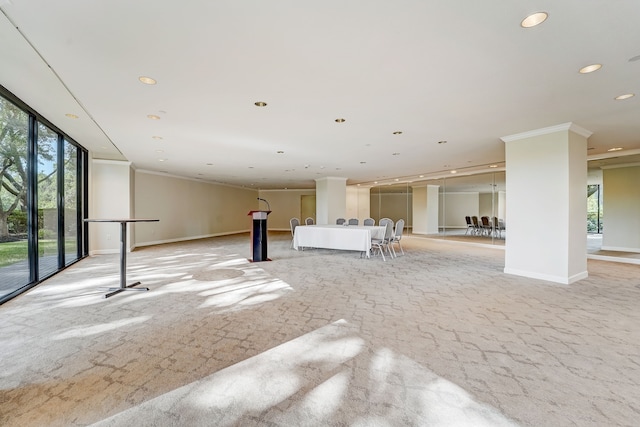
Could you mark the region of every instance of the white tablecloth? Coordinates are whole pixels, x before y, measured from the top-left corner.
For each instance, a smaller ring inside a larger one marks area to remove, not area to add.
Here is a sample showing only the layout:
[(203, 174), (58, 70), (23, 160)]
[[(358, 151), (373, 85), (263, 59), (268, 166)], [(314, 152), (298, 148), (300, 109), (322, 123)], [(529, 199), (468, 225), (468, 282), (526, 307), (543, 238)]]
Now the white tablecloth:
[(307, 226), (296, 226), (294, 234), (293, 245), (296, 250), (299, 248), (320, 248), (346, 250), (353, 250), (365, 252), (369, 257), (369, 252), (371, 248), (371, 238), (384, 238), (385, 226), (352, 226), (330, 225), (309, 225)]

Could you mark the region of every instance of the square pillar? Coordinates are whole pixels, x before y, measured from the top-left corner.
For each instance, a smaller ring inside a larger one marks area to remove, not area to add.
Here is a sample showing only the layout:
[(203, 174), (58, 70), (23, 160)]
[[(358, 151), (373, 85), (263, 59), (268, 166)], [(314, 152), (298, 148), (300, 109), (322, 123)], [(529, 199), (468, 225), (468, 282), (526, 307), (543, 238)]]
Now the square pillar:
[(412, 186), (413, 192), (412, 204), (413, 214), (413, 234), (439, 234), (438, 226), (439, 208), (439, 185)]
[(509, 210), (504, 273), (512, 274), (565, 284), (569, 284), (587, 277), (586, 238), (587, 140), (592, 133), (571, 123), (560, 125), (501, 138), (505, 143), (506, 165), (506, 194)]
[(327, 177), (316, 179), (316, 224), (335, 224), (336, 219), (340, 217), (345, 217), (346, 213), (346, 178), (336, 177)]

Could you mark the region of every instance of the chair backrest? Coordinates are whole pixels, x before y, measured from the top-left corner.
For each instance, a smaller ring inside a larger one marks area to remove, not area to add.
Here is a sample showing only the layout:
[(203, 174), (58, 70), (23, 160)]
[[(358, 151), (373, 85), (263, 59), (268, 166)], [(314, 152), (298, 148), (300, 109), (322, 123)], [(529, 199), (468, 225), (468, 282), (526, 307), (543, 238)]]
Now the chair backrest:
[(395, 225), (394, 239), (396, 240), (400, 240), (402, 236), (403, 231), (405, 222), (404, 219), (399, 219)]
[(342, 225), (346, 222), (345, 218), (337, 218), (336, 220), (336, 224), (338, 225)]
[(305, 224), (308, 225), (314, 225), (314, 219), (311, 217), (307, 217), (305, 220)]
[(375, 224), (375, 220), (372, 218), (366, 218), (363, 223), (365, 227), (366, 226), (374, 226)]
[(471, 217), (469, 216), (465, 216), (465, 219), (466, 223), (468, 226), (473, 225), (472, 220), (471, 222)]
[(300, 226), (300, 221), (299, 219), (294, 217), (290, 219), (290, 225), (292, 237), (294, 235), (295, 229), (299, 224)]
[(472, 221), (472, 222), (475, 227), (479, 227), (480, 225), (478, 221), (478, 217), (477, 216), (473, 216), (471, 217)]
[(387, 217), (380, 219), (379, 224), (381, 226), (385, 226), (389, 221), (392, 225), (392, 227), (393, 229), (394, 221), (389, 218), (385, 218)]
[(393, 238), (393, 230), (394, 232), (393, 226), (394, 228), (393, 221), (389, 220), (385, 222), (385, 233), (384, 240), (388, 242)]
[(357, 225), (359, 224), (359, 220), (356, 218), (351, 218), (348, 220), (348, 224), (351, 225)]
[(493, 217), (493, 226), (495, 229), (499, 229), (499, 222), (497, 217)]
[(481, 218), (482, 226), (485, 227), (491, 227), (489, 217), (487, 216), (482, 216)]

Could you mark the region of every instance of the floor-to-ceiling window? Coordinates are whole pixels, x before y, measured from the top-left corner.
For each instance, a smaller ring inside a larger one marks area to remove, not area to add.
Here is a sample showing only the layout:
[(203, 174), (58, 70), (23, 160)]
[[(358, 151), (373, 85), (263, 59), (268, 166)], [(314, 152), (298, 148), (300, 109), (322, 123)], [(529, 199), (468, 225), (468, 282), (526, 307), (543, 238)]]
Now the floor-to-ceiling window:
[(50, 275), (58, 269), (58, 221), (59, 213), (57, 199), (59, 192), (58, 182), (57, 157), (58, 135), (52, 130), (38, 122), (37, 131), (37, 176), (36, 189), (37, 213), (38, 269), (40, 278)]
[(0, 303), (35, 285), (40, 281), (86, 255), (86, 228), (79, 226), (87, 205), (86, 194), (86, 176), (87, 152), (34, 111), (0, 87)]
[(0, 231), (0, 295), (5, 295), (28, 283), (30, 278), (28, 257), (27, 222), (27, 169), (29, 118), (28, 114), (9, 101), (0, 96)]

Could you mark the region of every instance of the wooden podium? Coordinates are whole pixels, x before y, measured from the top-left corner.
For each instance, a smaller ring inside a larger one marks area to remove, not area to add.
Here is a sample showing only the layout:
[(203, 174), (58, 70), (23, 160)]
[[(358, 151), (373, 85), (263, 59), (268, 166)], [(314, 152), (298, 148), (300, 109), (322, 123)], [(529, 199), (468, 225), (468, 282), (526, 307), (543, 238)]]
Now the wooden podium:
[(252, 251), (252, 257), (251, 262), (271, 261), (267, 256), (267, 216), (272, 212), (270, 211), (253, 210), (247, 214), (252, 217), (251, 239)]

